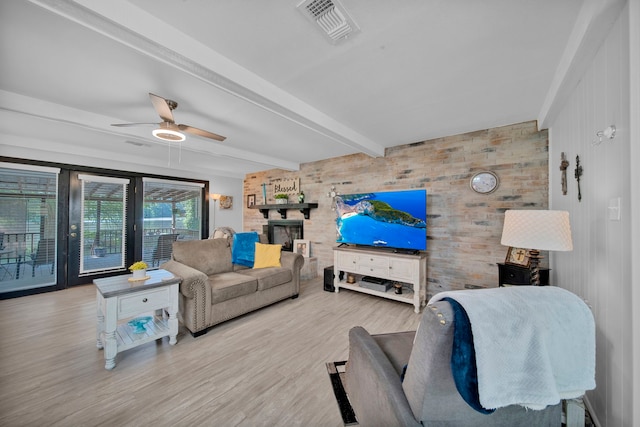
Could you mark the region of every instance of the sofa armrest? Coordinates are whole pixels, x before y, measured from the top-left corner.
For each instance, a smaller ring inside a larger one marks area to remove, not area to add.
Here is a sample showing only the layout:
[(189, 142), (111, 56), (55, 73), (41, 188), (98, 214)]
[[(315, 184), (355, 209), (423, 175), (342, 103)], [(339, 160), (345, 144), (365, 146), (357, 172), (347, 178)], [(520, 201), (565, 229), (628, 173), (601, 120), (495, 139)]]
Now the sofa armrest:
[(403, 390), (400, 377), (382, 350), (370, 334), (363, 327), (354, 327), (349, 332), (349, 355), (345, 375), (347, 393), (360, 425), (422, 426), (414, 417)]
[(282, 267), (291, 269), (295, 275), (299, 276), (301, 269), (304, 264), (304, 257), (299, 254), (287, 251), (281, 251), (281, 265)]
[(207, 282), (208, 278), (204, 273), (200, 271), (174, 260), (170, 260), (159, 266), (162, 268), (181, 278), (180, 291), (186, 298), (193, 299), (200, 290), (206, 293), (208, 286), (204, 286)]

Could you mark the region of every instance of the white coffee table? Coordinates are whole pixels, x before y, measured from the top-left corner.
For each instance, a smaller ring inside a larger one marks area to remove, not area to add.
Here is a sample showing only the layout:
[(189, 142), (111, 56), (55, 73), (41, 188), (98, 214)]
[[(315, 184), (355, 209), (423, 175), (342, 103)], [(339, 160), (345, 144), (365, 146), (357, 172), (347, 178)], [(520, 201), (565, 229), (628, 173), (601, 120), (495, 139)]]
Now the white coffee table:
[[(169, 344), (174, 346), (177, 342), (178, 322), (177, 316), (178, 306), (178, 297), (180, 278), (165, 270), (160, 269), (146, 272), (149, 279), (140, 281), (131, 281), (132, 275), (130, 274), (94, 280), (97, 291), (97, 347), (104, 350), (105, 368), (109, 370), (114, 368), (117, 353), (169, 335)], [(126, 319), (130, 319), (144, 314), (152, 317), (151, 321), (145, 325), (145, 331), (137, 334), (134, 327), (125, 322), (118, 322)]]

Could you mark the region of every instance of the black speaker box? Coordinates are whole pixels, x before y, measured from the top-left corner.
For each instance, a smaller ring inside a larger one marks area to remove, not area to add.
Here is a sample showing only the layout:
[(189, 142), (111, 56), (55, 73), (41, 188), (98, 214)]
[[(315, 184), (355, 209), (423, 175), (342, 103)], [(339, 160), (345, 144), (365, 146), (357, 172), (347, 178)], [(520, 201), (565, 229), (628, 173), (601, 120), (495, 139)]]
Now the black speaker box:
[(328, 267), (324, 268), (324, 290), (330, 292), (335, 292), (335, 288), (333, 283), (334, 281), (334, 271), (333, 266)]

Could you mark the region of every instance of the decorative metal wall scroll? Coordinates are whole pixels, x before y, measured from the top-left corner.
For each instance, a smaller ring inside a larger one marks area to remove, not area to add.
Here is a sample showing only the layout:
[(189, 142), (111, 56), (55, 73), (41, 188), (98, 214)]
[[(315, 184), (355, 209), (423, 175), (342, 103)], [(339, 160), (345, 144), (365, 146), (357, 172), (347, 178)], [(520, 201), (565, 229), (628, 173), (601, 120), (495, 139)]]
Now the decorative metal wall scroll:
[(561, 162), (560, 169), (562, 172), (561, 176), (562, 190), (563, 195), (567, 195), (567, 182), (566, 169), (567, 169), (569, 165), (569, 161), (567, 160), (564, 152), (562, 152), (561, 155)]
[(578, 197), (579, 203), (581, 200), (580, 178), (581, 177), (583, 173), (583, 169), (581, 165), (580, 164), (580, 160), (578, 154), (576, 157), (576, 166), (575, 170), (574, 175), (577, 181), (578, 191)]

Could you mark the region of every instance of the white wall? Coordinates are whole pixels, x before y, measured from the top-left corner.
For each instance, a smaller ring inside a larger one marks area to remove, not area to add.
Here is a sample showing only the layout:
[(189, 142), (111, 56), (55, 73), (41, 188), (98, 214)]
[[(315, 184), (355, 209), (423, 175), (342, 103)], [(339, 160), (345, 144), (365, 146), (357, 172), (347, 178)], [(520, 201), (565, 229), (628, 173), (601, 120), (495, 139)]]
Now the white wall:
[[(637, 196), (640, 192), (640, 168), (631, 166), (631, 194), (636, 196), (631, 198), (631, 211), (632, 227), (630, 231), (632, 268), (632, 307), (636, 308), (633, 312), (631, 322), (634, 326), (633, 333), (633, 349), (632, 353), (633, 367), (633, 394), (632, 401), (637, 403), (633, 406), (633, 421), (636, 425), (640, 424), (640, 406), (637, 402), (640, 398), (640, 326), (640, 309), (640, 265), (637, 261), (640, 257), (640, 211), (640, 197)], [(630, 59), (630, 140), (635, 142), (631, 144), (629, 160), (632, 166), (640, 164), (640, 23), (640, 1), (629, 1), (630, 43), (629, 47)]]
[[(630, 129), (640, 125), (637, 120), (630, 120), (630, 81), (637, 83), (640, 76), (630, 76), (630, 41), (629, 8), (627, 4), (620, 16), (558, 115), (550, 122), (550, 208), (570, 211), (574, 248), (572, 252), (551, 254), (552, 281), (584, 298), (591, 306), (596, 322), (596, 389), (587, 393), (587, 403), (600, 426), (626, 426), (639, 425), (640, 420), (633, 418), (633, 373), (638, 364), (634, 362), (633, 343), (637, 340), (640, 329), (633, 321), (632, 237), (632, 217), (632, 202), (637, 203), (637, 183), (632, 193), (632, 168), (638, 168), (637, 163), (632, 165)], [(561, 152), (565, 152), (570, 163), (567, 173), (569, 191), (566, 196), (561, 193), (560, 162)], [(617, 136), (597, 146), (591, 145), (598, 131), (610, 125), (617, 126)], [(573, 175), (578, 154), (584, 171), (581, 181), (582, 201), (577, 200), (577, 185)], [(621, 217), (619, 221), (609, 220), (610, 203), (618, 197), (621, 201)]]
[(219, 203), (210, 200), (210, 215), (209, 226), (210, 230), (209, 235), (213, 231), (215, 227), (230, 227), (238, 232), (243, 231), (243, 209), (245, 202), (243, 199), (243, 180), (234, 178), (222, 177), (217, 176), (210, 179), (210, 193), (225, 195), (233, 197), (232, 209), (220, 209)]

